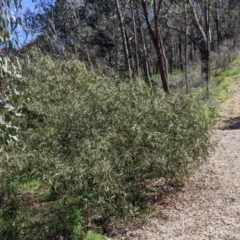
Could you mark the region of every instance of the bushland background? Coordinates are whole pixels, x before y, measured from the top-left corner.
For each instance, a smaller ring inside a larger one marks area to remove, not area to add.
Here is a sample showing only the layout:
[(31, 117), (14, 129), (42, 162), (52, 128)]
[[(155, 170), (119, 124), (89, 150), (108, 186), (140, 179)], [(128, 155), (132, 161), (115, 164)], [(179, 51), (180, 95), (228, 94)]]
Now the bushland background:
[[(231, 0), (219, 1), (156, 1), (107, 1), (34, 1), (34, 10), (21, 11), (21, 1), (4, 1), (0, 2), (1, 17), (0, 34), (1, 54), (0, 58), (1, 82), (0, 101), (1, 105), (0, 126), (1, 155), (0, 168), (0, 232), (3, 239), (101, 239), (110, 232), (112, 228), (135, 221), (140, 222), (151, 212), (152, 198), (154, 190), (153, 182), (157, 180), (161, 182), (162, 191), (165, 195), (182, 188), (189, 178), (209, 157), (215, 144), (211, 137), (214, 128), (218, 125), (220, 104), (229, 97), (228, 89), (239, 74), (239, 2)], [(30, 43), (18, 38), (18, 31), (34, 36)]]

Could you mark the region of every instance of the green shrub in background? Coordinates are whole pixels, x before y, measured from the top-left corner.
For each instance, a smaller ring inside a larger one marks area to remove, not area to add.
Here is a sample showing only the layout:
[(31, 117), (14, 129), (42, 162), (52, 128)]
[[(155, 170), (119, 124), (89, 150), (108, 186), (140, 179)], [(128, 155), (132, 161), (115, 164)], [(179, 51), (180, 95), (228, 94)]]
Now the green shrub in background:
[[(62, 63), (47, 56), (40, 54), (35, 51), (30, 59), (23, 63), (23, 78), (25, 85), (22, 89), (22, 112), (24, 116), (21, 122), (21, 139), (16, 148), (12, 150), (11, 154), (0, 162), (1, 174), (1, 191), (14, 186), (15, 191), (8, 194), (8, 199), (4, 201), (2, 209), (12, 221), (12, 228), (8, 230), (18, 234), (18, 239), (50, 239), (57, 236), (63, 236), (68, 239), (102, 239), (97, 237), (85, 236), (85, 230), (91, 226), (104, 226), (113, 220), (134, 216), (143, 210), (146, 206), (147, 183), (152, 179), (163, 178), (169, 183), (179, 184), (189, 177), (193, 170), (206, 160), (210, 152), (212, 145), (210, 140), (211, 130), (214, 123), (214, 112), (202, 102), (196, 101), (193, 96), (182, 98), (171, 96), (166, 97), (160, 92), (152, 92), (143, 82), (136, 82), (128, 84), (120, 84), (115, 78), (109, 79), (98, 74), (87, 71), (83, 63), (76, 60), (71, 60)], [(15, 206), (13, 216), (8, 209), (10, 206)], [(12, 200), (18, 198), (18, 205)], [(39, 184), (26, 184), (32, 181)]]
[(103, 236), (93, 231), (89, 231), (83, 239), (84, 240), (103, 240), (104, 239)]

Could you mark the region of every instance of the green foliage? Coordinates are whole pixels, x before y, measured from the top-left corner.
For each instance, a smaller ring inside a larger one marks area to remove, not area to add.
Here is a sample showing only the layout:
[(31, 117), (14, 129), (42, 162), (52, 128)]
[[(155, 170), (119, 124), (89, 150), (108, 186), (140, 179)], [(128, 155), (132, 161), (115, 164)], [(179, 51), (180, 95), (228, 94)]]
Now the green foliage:
[(216, 63), (216, 68), (214, 68), (212, 76), (213, 80), (216, 84), (216, 88), (215, 86), (213, 93), (216, 98), (222, 101), (228, 98), (228, 91), (227, 91), (232, 82), (236, 80), (234, 79), (240, 75), (239, 65), (240, 61), (240, 58), (236, 56), (234, 56), (236, 57), (223, 68), (217, 68), (218, 65)]
[(84, 236), (83, 240), (104, 240), (104, 237), (101, 235), (93, 231), (89, 231), (85, 237)]
[(12, 45), (12, 41), (11, 40), (13, 32), (18, 25), (20, 20), (9, 13), (11, 4), (17, 8), (17, 6), (21, 2), (16, 0), (12, 3), (11, 1), (1, 1), (0, 6), (0, 45), (1, 49), (0, 60), (0, 144), (3, 145), (7, 144), (12, 145), (14, 141), (18, 139), (17, 135), (18, 127), (12, 124), (12, 118), (20, 115), (17, 108), (18, 95), (20, 94), (16, 89), (15, 85), (17, 80), (21, 77), (21, 68), (18, 61), (12, 55), (9, 49)]
[[(206, 160), (212, 147), (210, 138), (214, 112), (193, 96), (179, 99), (172, 96), (164, 97), (157, 91), (152, 92), (142, 81), (129, 84), (116, 82), (101, 75), (87, 71), (84, 64), (76, 60), (61, 62), (33, 51), (31, 58), (22, 63), (24, 72), (22, 88), (22, 113), (24, 117), (20, 123), (21, 129), (21, 138), (16, 147), (12, 150), (11, 161), (6, 157), (0, 162), (1, 174), (1, 192), (6, 194), (8, 201), (3, 200), (3, 209), (8, 209), (10, 205), (15, 207), (13, 231), (19, 234), (19, 239), (50, 239), (57, 236), (64, 236), (74, 240), (84, 236), (85, 226), (104, 226), (113, 220), (135, 216), (146, 207), (147, 197), (147, 183), (153, 179), (162, 178), (168, 183), (177, 185), (189, 177), (193, 170)], [(100, 235), (90, 232), (83, 239), (101, 239)], [(39, 178), (40, 183), (31, 185)], [(12, 200), (18, 198), (18, 204)], [(14, 189), (7, 193), (11, 186)], [(26, 188), (20, 186), (32, 186)]]
[(35, 179), (31, 180), (27, 181), (29, 182), (24, 183), (18, 187), (20, 188), (20, 189), (24, 191), (28, 190), (32, 190), (36, 189), (40, 187), (41, 183), (39, 179)]
[(73, 213), (71, 213), (71, 215), (67, 217), (68, 226), (71, 230), (71, 239), (80, 239), (83, 235), (84, 234), (82, 225), (83, 221), (83, 218), (80, 211), (78, 210)]
[[(20, 93), (16, 89), (17, 80), (22, 77), (20, 76), (21, 69), (19, 63), (12, 55), (8, 48), (12, 46), (11, 38), (14, 30), (19, 23), (19, 19), (12, 16), (10, 16), (9, 10), (12, 3), (16, 8), (19, 2), (17, 0), (13, 2), (9, 1), (1, 1), (0, 6), (0, 45), (1, 49), (0, 64), (0, 142), (1, 146), (0, 151), (0, 221), (0, 233), (1, 239), (18, 239), (18, 231), (16, 231), (15, 220), (17, 216), (16, 213), (16, 208), (18, 207), (18, 203), (15, 198), (17, 186), (14, 174), (18, 172), (12, 174), (11, 170), (12, 165), (10, 156), (12, 148), (14, 148), (14, 143), (18, 138), (18, 127), (12, 122), (21, 115), (18, 111), (17, 107), (18, 105), (18, 97)], [(8, 163), (4, 168), (4, 162)]]

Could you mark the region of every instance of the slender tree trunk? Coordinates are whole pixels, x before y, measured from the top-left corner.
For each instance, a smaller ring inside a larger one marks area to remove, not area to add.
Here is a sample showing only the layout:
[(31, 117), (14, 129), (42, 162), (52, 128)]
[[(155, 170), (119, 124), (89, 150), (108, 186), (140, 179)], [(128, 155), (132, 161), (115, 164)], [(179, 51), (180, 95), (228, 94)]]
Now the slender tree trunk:
[(137, 34), (136, 24), (136, 20), (135, 11), (134, 11), (136, 8), (136, 0), (134, 0), (134, 3), (133, 1), (131, 2), (132, 12), (133, 25), (134, 39), (135, 55), (135, 62), (136, 74), (138, 77), (139, 73), (139, 64), (138, 49)]
[(89, 51), (87, 45), (85, 45), (86, 53), (88, 62), (92, 71), (94, 71), (93, 65), (90, 57)]
[(142, 61), (144, 73), (144, 78), (146, 83), (152, 88), (152, 84), (150, 78), (150, 73), (148, 60), (147, 49), (143, 32), (142, 27), (141, 19), (140, 18), (139, 9), (137, 8), (138, 13), (137, 16), (138, 29), (140, 38), (140, 42), (142, 49), (143, 56)]
[(184, 55), (185, 60), (184, 62), (185, 67), (184, 72), (186, 87), (186, 93), (189, 94), (190, 92), (188, 77), (188, 68), (187, 59), (188, 43), (188, 28), (187, 19), (188, 21), (187, 16), (187, 4), (186, 0), (184, 4), (184, 8), (185, 20), (185, 38)]
[[(193, 16), (193, 24), (197, 31), (200, 37), (202, 38), (200, 42), (197, 42), (201, 57), (201, 61), (202, 65), (201, 71), (206, 84), (206, 91), (208, 97), (209, 91), (210, 71), (210, 48), (211, 44), (210, 25), (210, 2), (208, 1), (204, 6), (204, 18), (205, 24), (204, 28), (200, 23), (200, 22), (197, 16), (196, 10), (193, 5), (192, 0), (188, 0), (190, 6), (192, 10)], [(204, 29), (205, 26), (205, 32)]]
[(210, 43), (211, 45), (210, 38), (210, 2), (208, 1), (205, 6), (205, 19), (206, 29), (206, 33), (207, 43), (206, 41), (207, 46), (205, 47), (207, 47), (206, 51), (207, 51), (206, 63), (207, 67), (206, 72), (206, 85), (207, 97), (209, 94), (209, 90), (210, 74), (211, 74), (210, 69), (210, 47), (211, 49)]
[(216, 27), (217, 42), (217, 50), (219, 53), (219, 48), (221, 39), (221, 35), (219, 27), (219, 20), (218, 15), (217, 13), (215, 17), (214, 15), (214, 19)]
[(131, 47), (130, 41), (132, 40), (127, 36), (127, 32), (125, 29), (124, 33), (125, 32), (126, 41), (127, 45), (128, 59), (130, 66), (131, 71), (132, 73), (132, 77), (133, 75), (133, 57)]
[(156, 0), (153, 1), (154, 19), (155, 19), (154, 24), (154, 29), (151, 23), (149, 17), (149, 13), (147, 7), (146, 1), (142, 0), (142, 3), (143, 11), (147, 25), (153, 44), (157, 55), (160, 73), (163, 88), (166, 93), (170, 93), (170, 91), (168, 81), (168, 71), (167, 60), (165, 54), (161, 32), (160, 25), (158, 19), (160, 8), (160, 3), (161, 5), (160, 1), (158, 6), (157, 7)]
[(152, 89), (152, 84), (150, 78), (150, 74), (149, 63), (148, 58), (146, 45), (143, 33), (142, 27), (140, 27), (140, 33), (141, 43), (143, 54), (143, 66), (144, 70), (145, 80), (150, 86)]
[(178, 42), (179, 54), (180, 68), (180, 69), (183, 73), (183, 62), (182, 51), (182, 47), (181, 34), (179, 34)]
[(117, 9), (117, 13), (120, 25), (121, 34), (122, 38), (123, 50), (124, 50), (125, 62), (126, 70), (128, 71), (130, 80), (132, 81), (132, 72), (131, 65), (130, 61), (128, 48), (127, 43), (127, 38), (125, 33), (124, 22), (124, 17), (121, 12), (120, 7), (118, 0), (115, 0), (116, 7)]
[(172, 44), (169, 46), (170, 50), (169, 63), (168, 61), (169, 65), (169, 72), (171, 73), (174, 68), (174, 51), (173, 53), (174, 49), (174, 45), (172, 41)]

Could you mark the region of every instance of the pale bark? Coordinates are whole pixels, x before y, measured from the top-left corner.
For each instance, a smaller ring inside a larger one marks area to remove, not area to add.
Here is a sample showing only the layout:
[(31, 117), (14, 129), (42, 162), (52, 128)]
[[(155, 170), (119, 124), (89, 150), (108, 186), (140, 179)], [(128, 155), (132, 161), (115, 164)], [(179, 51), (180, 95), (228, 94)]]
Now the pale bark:
[[(198, 18), (195, 7), (192, 2), (192, 0), (188, 0), (188, 2), (191, 8), (193, 15), (193, 24), (199, 35), (200, 39), (200, 41), (195, 41), (199, 49), (201, 58), (202, 67), (201, 71), (202, 71), (203, 78), (205, 79), (206, 83), (206, 87), (207, 95), (209, 90), (210, 72), (210, 48), (211, 40), (210, 27), (209, 20), (210, 22), (209, 13), (210, 5), (209, 1), (204, 7), (204, 9), (205, 15), (204, 13), (205, 26), (202, 26)], [(205, 27), (205, 31), (204, 28), (204, 27)]]
[(125, 62), (126, 70), (128, 71), (130, 80), (132, 80), (132, 70), (129, 55), (129, 50), (127, 44), (127, 37), (125, 32), (124, 21), (124, 16), (121, 11), (119, 1), (117, 0), (115, 0), (116, 7), (117, 9), (117, 13), (120, 25), (121, 34), (122, 38), (123, 50), (124, 50)]
[(131, 1), (132, 13), (133, 24), (134, 40), (135, 54), (135, 58), (136, 64), (135, 62), (136, 72), (137, 77), (139, 74), (139, 64), (138, 49), (137, 35), (136, 22), (135, 9), (136, 11), (135, 5), (136, 7), (136, 2)]

